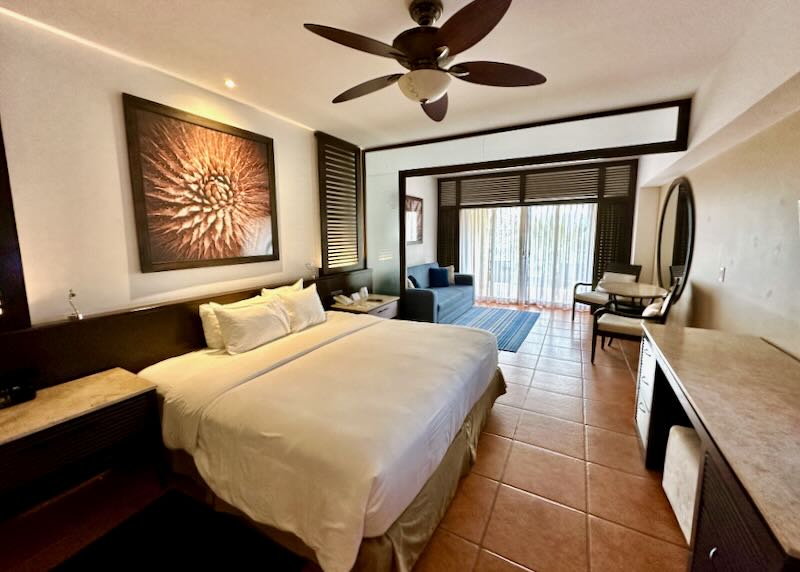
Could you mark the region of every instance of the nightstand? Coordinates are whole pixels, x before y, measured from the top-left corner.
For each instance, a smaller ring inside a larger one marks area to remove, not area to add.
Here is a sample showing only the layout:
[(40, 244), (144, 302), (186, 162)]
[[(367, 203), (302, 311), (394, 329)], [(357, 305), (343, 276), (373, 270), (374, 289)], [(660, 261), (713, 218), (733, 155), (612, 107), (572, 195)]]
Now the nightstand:
[(0, 551), (0, 569), (47, 569), (59, 563), (143, 508), (163, 493), (163, 471), (158, 406), (154, 385), (126, 370), (117, 368), (40, 390), (34, 400), (0, 410), (0, 537), (8, 548)]
[(363, 301), (356, 304), (349, 305), (345, 305), (338, 303), (333, 304), (331, 309), (339, 311), (362, 314), (369, 314), (388, 319), (395, 318), (398, 314), (398, 305), (399, 297), (389, 295), (371, 294), (366, 301)]

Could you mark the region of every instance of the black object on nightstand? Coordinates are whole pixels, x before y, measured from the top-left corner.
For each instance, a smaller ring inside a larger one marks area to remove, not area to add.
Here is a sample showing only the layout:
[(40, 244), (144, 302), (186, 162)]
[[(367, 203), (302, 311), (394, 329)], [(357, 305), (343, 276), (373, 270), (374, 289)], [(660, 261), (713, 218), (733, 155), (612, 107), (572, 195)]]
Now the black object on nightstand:
[(36, 395), (36, 389), (31, 381), (32, 377), (31, 372), (24, 371), (6, 373), (0, 381), (0, 409), (8, 407), (34, 399)]

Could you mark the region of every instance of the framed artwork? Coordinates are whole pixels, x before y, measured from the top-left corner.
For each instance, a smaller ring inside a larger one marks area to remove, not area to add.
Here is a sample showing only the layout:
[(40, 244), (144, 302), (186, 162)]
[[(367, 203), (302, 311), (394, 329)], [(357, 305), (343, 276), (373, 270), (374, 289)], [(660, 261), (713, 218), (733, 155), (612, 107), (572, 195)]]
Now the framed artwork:
[(142, 273), (187, 268), (279, 260), (273, 139), (123, 93), (123, 99), (139, 253)]
[(423, 244), (423, 199), (411, 196), (406, 196), (405, 203), (406, 239), (406, 244)]

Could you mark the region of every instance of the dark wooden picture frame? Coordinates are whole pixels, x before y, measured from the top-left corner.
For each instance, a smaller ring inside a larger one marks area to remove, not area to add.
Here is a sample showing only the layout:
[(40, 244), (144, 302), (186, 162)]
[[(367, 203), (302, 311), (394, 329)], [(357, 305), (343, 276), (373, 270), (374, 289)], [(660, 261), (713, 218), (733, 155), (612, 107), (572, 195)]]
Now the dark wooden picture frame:
[(279, 244), (273, 139), (127, 94), (123, 94), (123, 100), (139, 254), (142, 272), (148, 272), (279, 260)]
[[(405, 199), (405, 213), (413, 212), (417, 213), (416, 224), (416, 240), (407, 240), (405, 244), (422, 244), (424, 240), (423, 229), (424, 229), (423, 218), (424, 213), (423, 208), (423, 199), (421, 198), (407, 195)], [(406, 214), (406, 221), (408, 221), (408, 217)]]

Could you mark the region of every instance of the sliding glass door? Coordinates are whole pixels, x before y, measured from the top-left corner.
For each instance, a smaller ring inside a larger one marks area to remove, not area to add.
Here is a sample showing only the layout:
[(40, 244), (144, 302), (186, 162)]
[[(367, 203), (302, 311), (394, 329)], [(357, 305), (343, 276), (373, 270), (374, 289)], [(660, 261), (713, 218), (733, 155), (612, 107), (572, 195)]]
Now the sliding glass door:
[(460, 209), (460, 271), (474, 275), (477, 300), (487, 301), (555, 306), (569, 306), (572, 300), (572, 288), (576, 282), (591, 282), (597, 207), (596, 203), (571, 203), (518, 207)]

